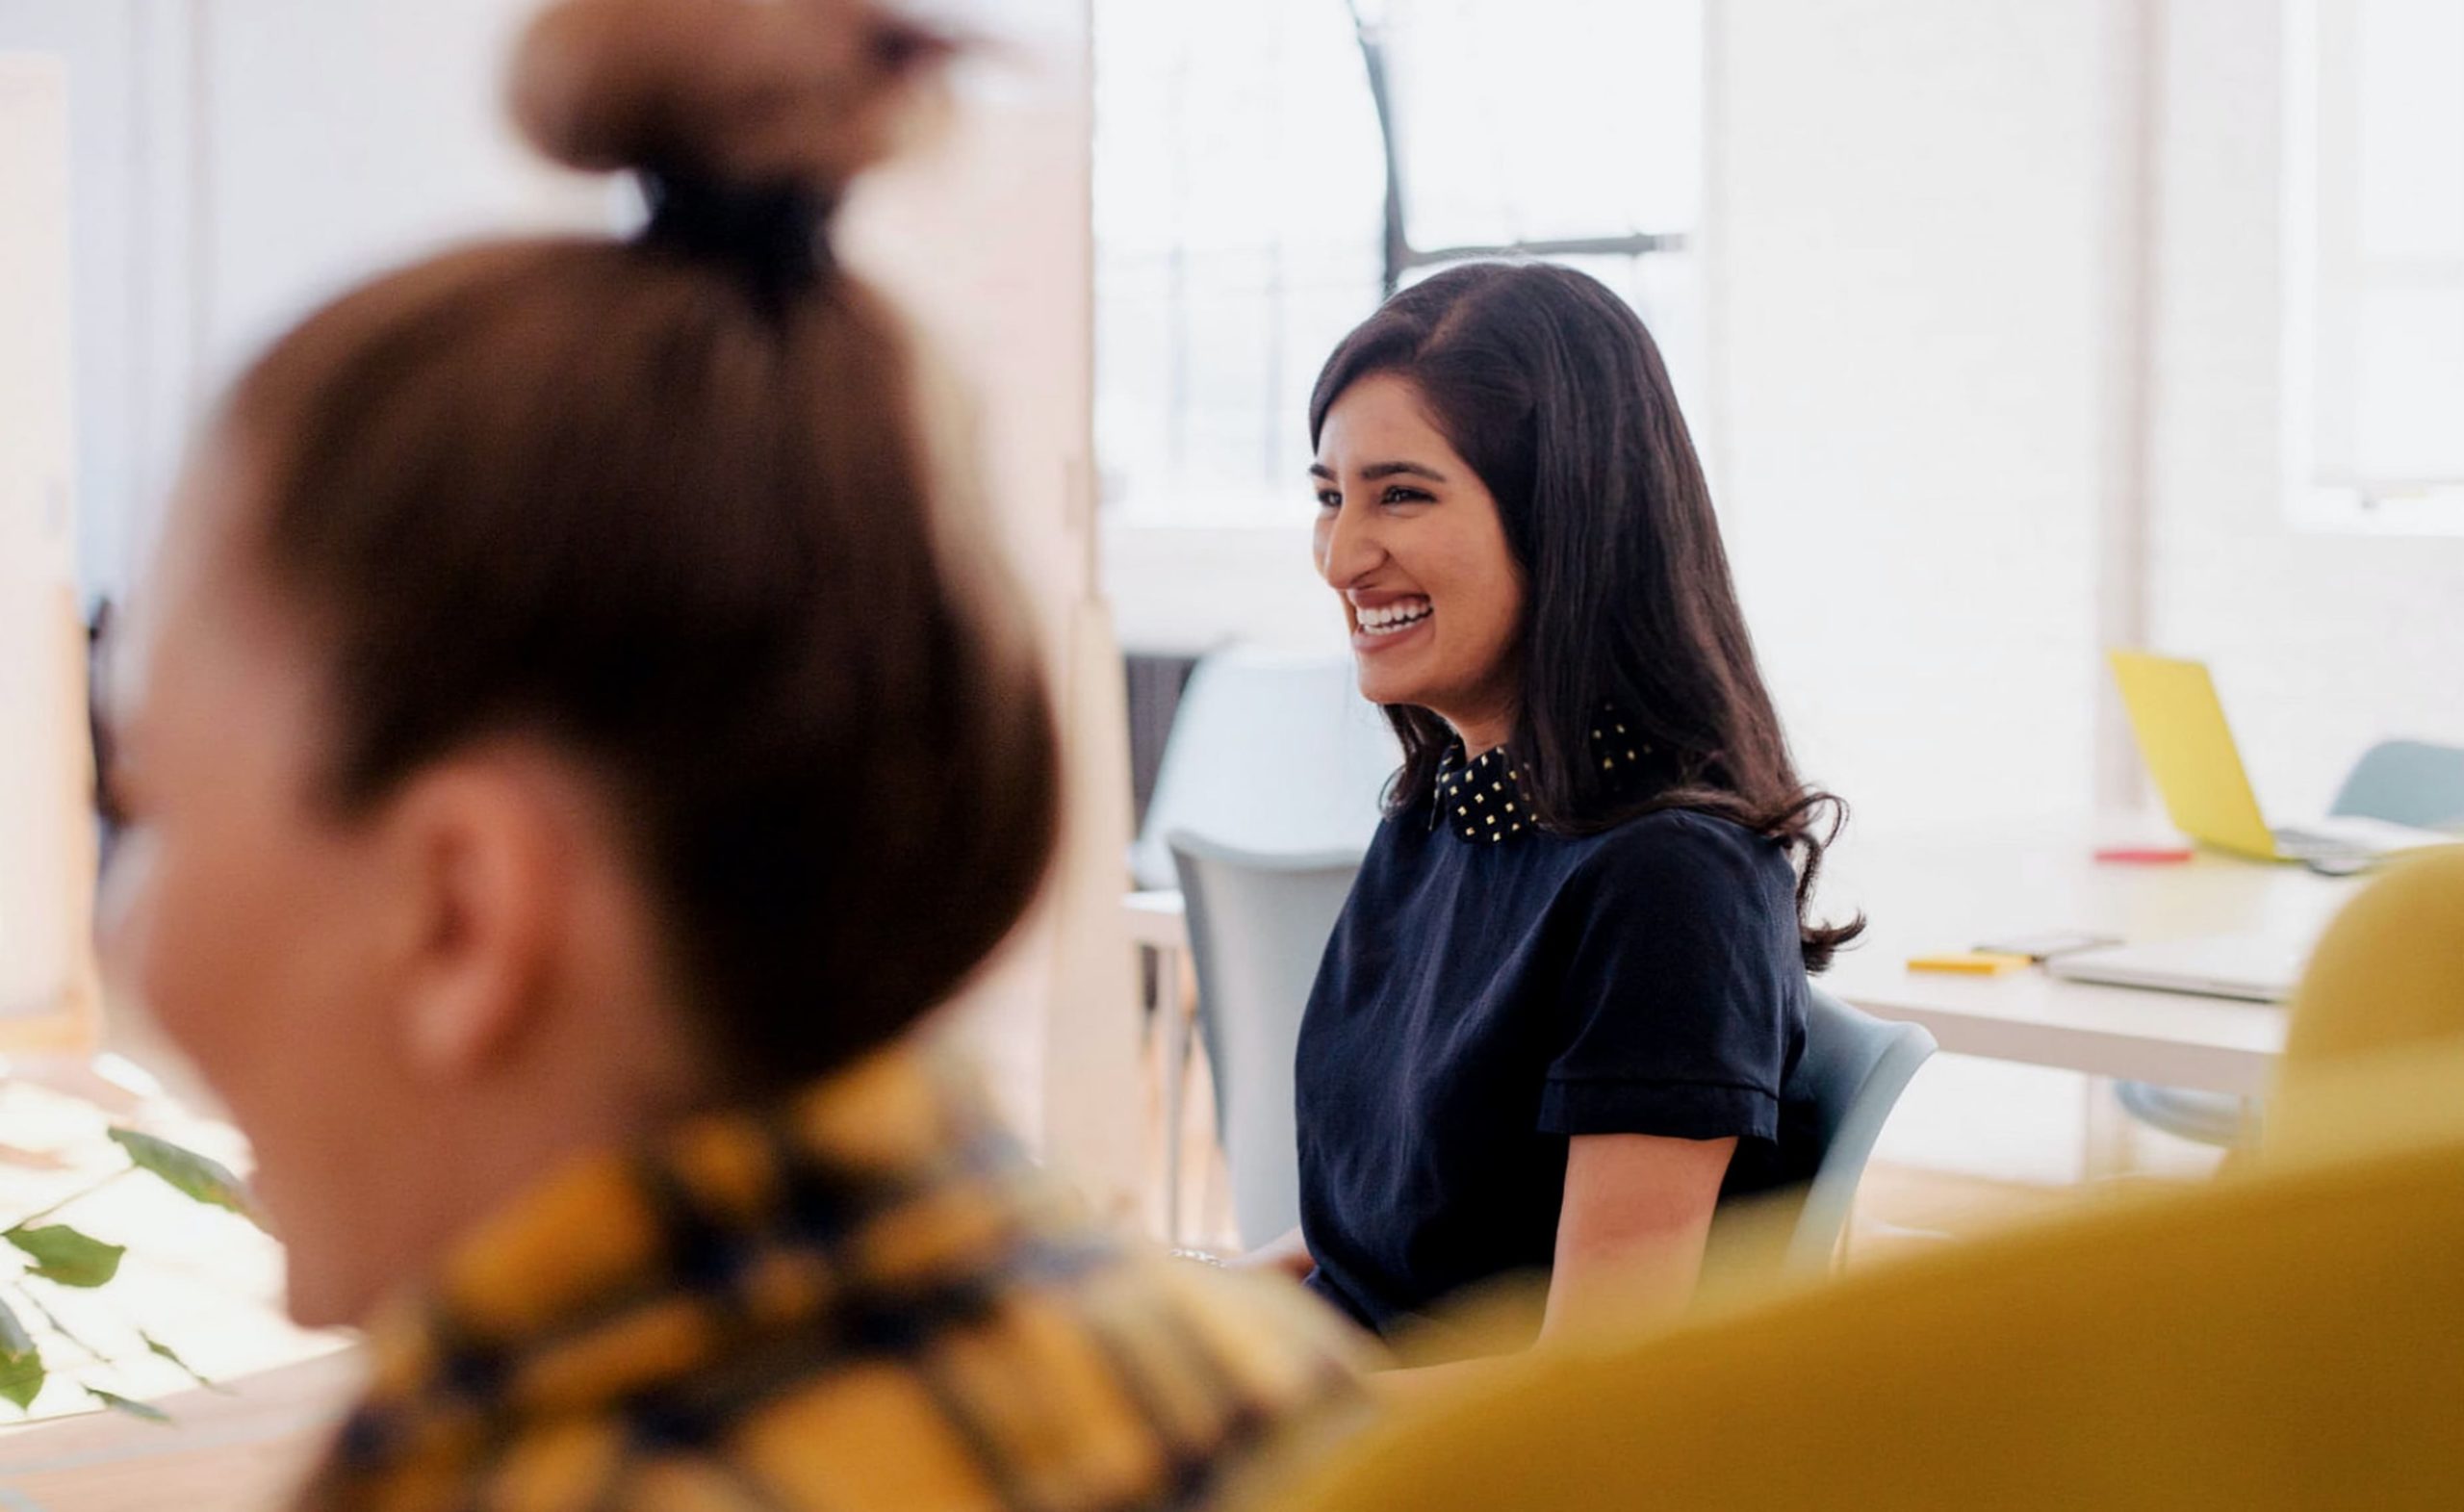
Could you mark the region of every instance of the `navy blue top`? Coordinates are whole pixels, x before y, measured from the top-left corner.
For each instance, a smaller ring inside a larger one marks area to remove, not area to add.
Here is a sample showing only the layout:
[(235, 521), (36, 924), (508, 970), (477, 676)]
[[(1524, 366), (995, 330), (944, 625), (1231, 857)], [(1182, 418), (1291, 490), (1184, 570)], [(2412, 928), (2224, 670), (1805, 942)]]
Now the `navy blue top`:
[[(1568, 838), (1525, 826), (1513, 784), (1484, 760), (1381, 826), (1330, 941), (1302, 1023), (1296, 1074), (1301, 1214), (1315, 1291), (1382, 1334), (1467, 1286), (1552, 1265), (1571, 1136), (1623, 1133), (1740, 1141), (1723, 1195), (1758, 1191), (1810, 1173), (1810, 1109), (1782, 1108), (1781, 1090), (1804, 1047), (1807, 1003), (1791, 863), (1782, 845), (1725, 820), (1680, 809), (1645, 815), (1595, 835)], [(1462, 812), (1441, 827), (1432, 798)]]

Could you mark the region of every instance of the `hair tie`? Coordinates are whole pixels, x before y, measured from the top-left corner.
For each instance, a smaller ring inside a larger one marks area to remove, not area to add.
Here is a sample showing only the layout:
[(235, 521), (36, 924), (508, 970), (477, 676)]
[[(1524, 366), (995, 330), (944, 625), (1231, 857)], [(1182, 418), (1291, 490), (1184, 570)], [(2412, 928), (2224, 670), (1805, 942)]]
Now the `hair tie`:
[(742, 273), (757, 298), (776, 312), (789, 299), (821, 282), (834, 264), (823, 227), (834, 204), (832, 197), (807, 184), (787, 182), (753, 187), (724, 183), (698, 176), (645, 170), (638, 176), (651, 216), (636, 243), (664, 249)]

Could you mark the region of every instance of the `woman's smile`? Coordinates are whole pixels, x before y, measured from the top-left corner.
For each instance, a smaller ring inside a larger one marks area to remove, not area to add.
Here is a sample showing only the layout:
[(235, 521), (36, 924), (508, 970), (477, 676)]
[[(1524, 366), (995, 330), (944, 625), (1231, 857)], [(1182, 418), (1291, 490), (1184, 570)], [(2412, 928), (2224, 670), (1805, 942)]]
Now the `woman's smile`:
[(1382, 653), (1423, 641), (1422, 631), (1431, 625), (1435, 611), (1432, 602), (1424, 596), (1407, 593), (1373, 606), (1354, 602), (1352, 648), (1361, 654)]

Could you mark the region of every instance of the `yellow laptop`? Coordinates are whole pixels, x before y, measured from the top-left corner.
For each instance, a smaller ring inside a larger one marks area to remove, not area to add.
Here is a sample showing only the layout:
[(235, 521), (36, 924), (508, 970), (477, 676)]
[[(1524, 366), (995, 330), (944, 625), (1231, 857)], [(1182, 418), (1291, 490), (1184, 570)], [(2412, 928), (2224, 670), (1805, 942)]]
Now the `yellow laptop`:
[(2224, 851), (2256, 859), (2300, 860), (2330, 869), (2350, 869), (2402, 851), (2457, 843), (2457, 836), (2355, 816), (2331, 817), (2294, 828), (2270, 828), (2251, 785), (2207, 667), (2200, 662), (2116, 649), (2109, 653), (2142, 755), (2174, 826), (2195, 841)]

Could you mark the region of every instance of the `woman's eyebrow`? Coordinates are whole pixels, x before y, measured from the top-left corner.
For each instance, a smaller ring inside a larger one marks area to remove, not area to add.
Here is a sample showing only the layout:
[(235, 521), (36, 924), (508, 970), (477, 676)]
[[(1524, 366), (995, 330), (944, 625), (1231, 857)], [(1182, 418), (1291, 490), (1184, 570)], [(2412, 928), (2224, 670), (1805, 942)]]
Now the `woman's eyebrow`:
[(1415, 476), (1431, 482), (1442, 483), (1449, 481), (1445, 474), (1437, 470), (1416, 462), (1398, 460), (1366, 465), (1361, 471), (1363, 478), (1373, 481), (1399, 475)]
[[(1443, 484), (1450, 481), (1444, 473), (1420, 463), (1402, 460), (1368, 464), (1359, 471), (1364, 480), (1374, 481), (1399, 475), (1416, 476), (1431, 482)], [(1313, 463), (1307, 471), (1313, 478), (1331, 482), (1336, 480), (1336, 474), (1323, 464)]]

